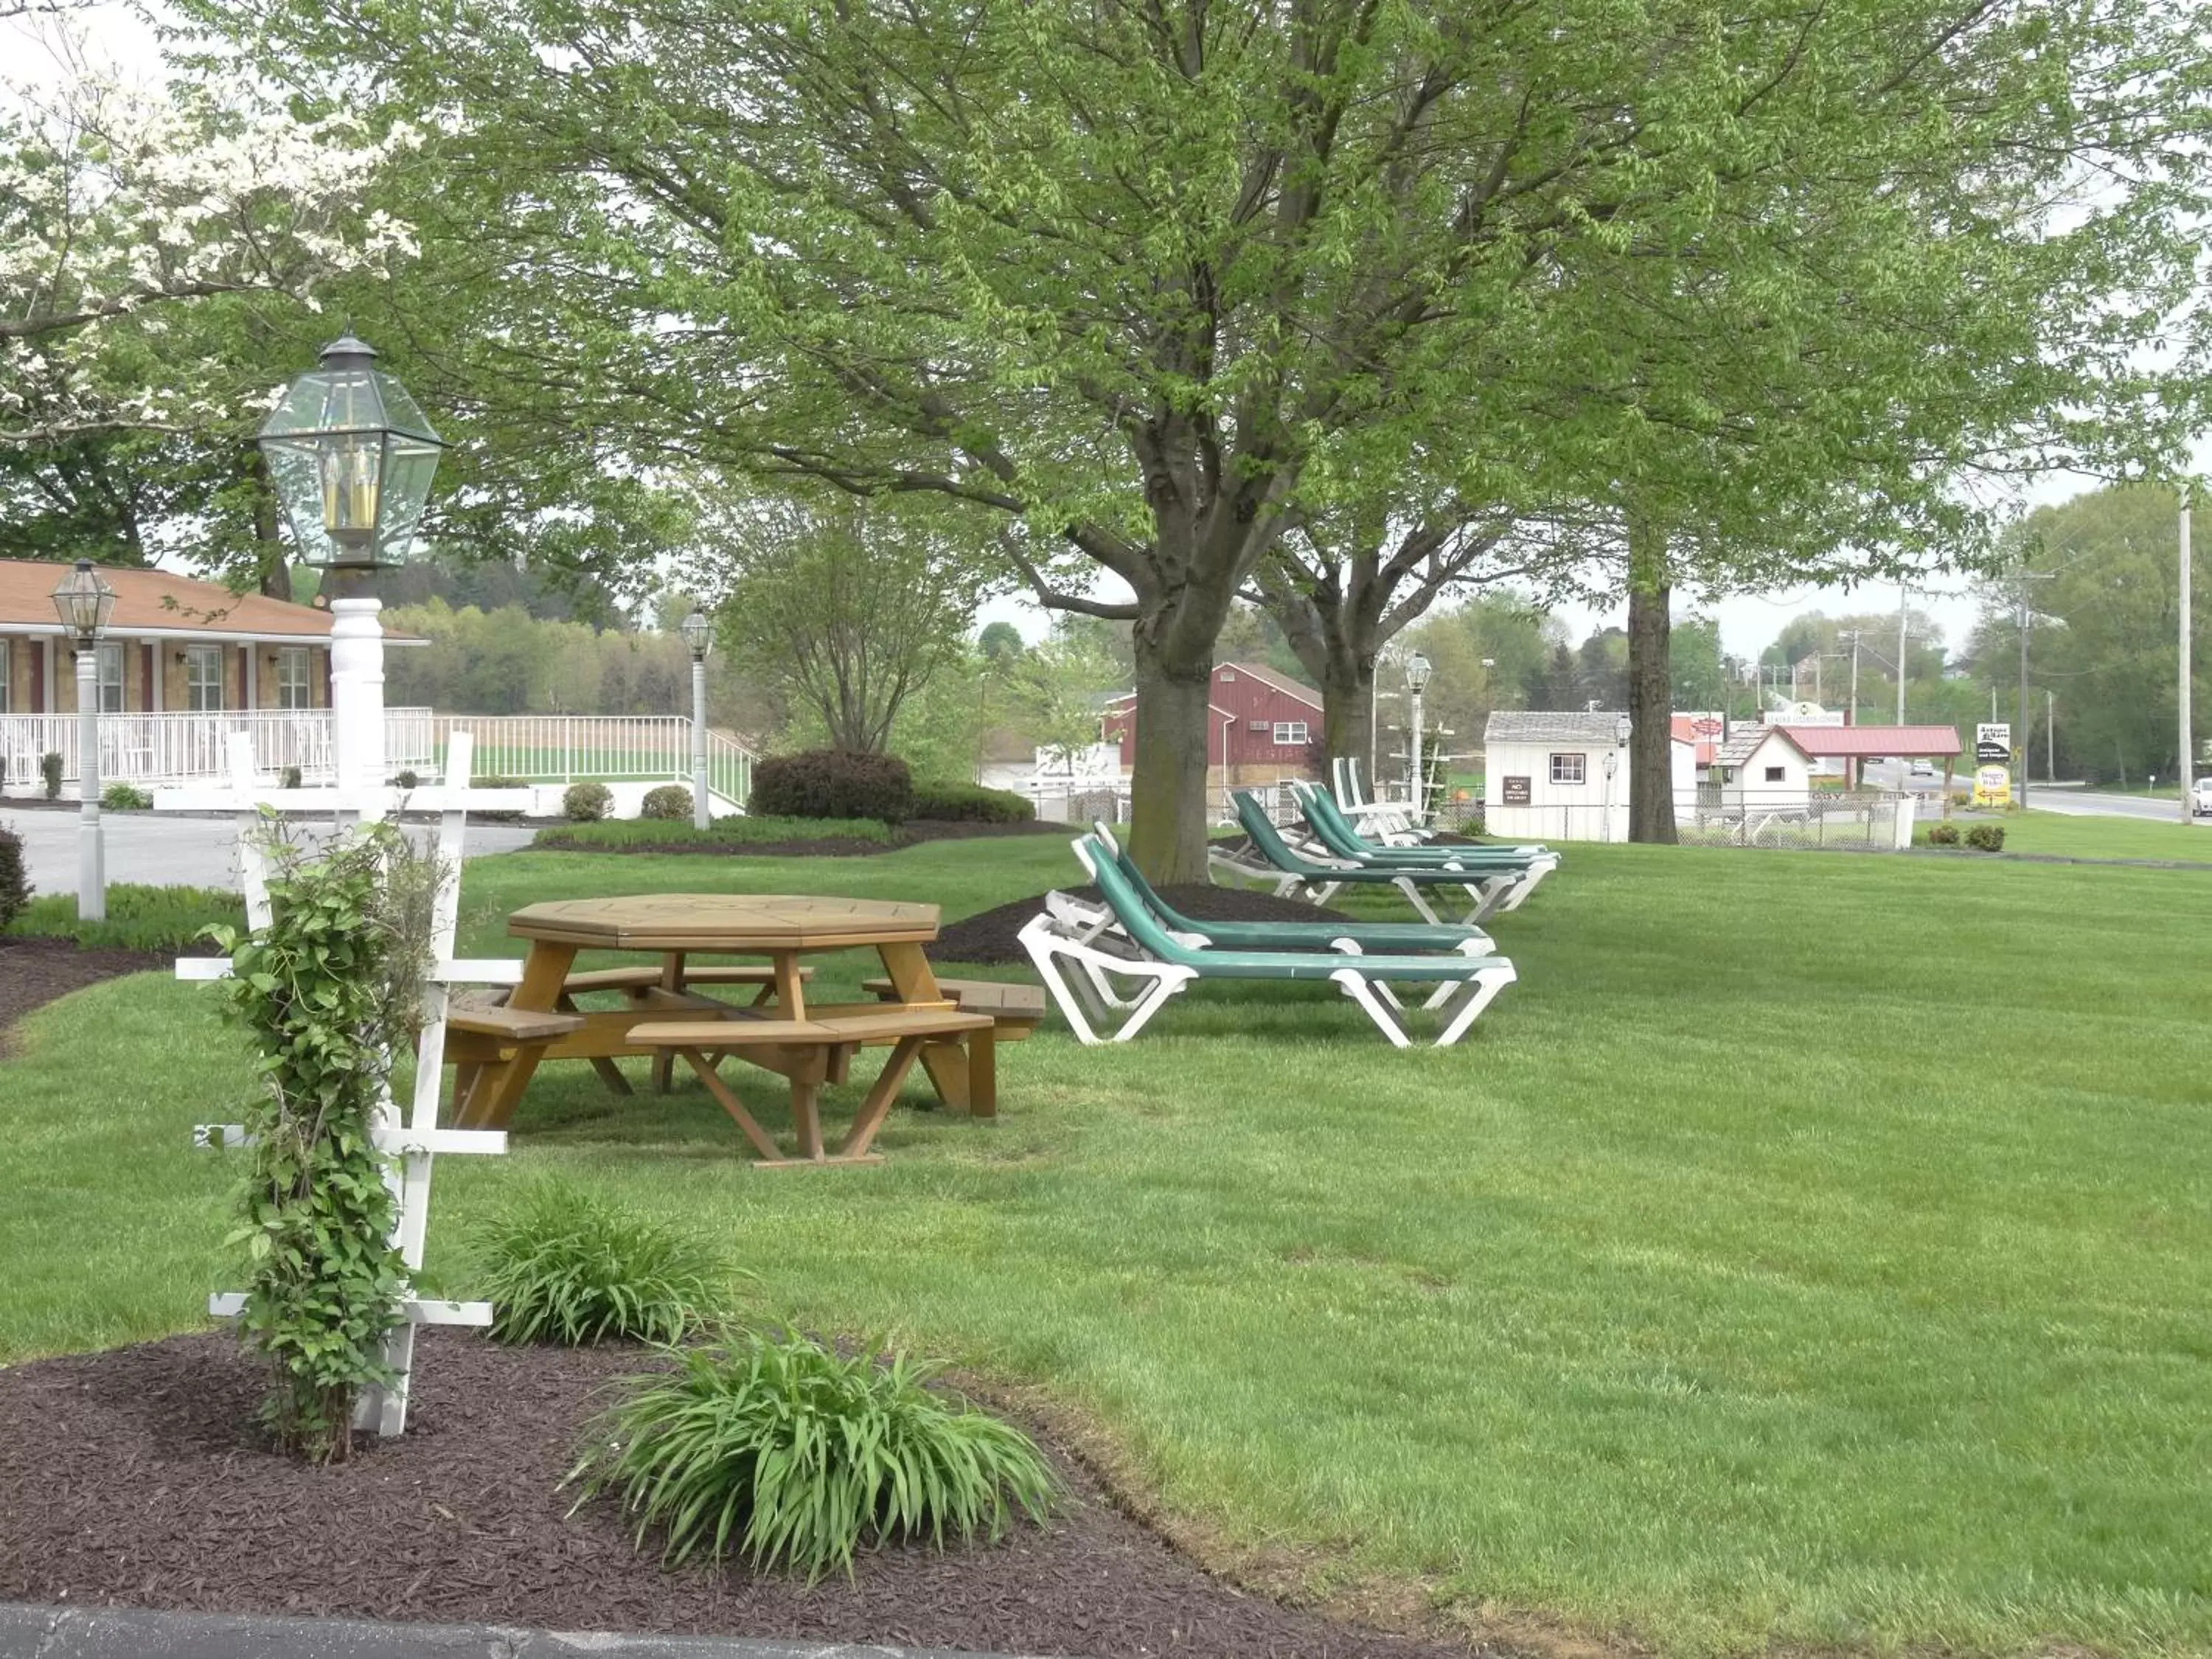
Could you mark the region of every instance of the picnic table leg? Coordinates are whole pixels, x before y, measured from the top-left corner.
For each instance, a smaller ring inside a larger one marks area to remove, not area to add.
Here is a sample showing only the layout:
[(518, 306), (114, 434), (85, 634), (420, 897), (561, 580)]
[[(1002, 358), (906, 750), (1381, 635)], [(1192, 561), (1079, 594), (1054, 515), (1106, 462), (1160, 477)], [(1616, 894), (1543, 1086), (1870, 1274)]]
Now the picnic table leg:
[(969, 1116), (978, 1119), (995, 1119), (996, 1111), (995, 1025), (971, 1032), (965, 1053), (968, 1073)]
[(818, 1048), (808, 1055), (806, 1063), (793, 1071), (790, 1081), (792, 1117), (800, 1158), (818, 1162), (824, 1160), (824, 1150), (818, 1111), (820, 1089), (827, 1069), (827, 1056)]
[(806, 1018), (804, 984), (796, 952), (780, 951), (773, 954), (772, 958), (777, 1005), (783, 1019), (803, 1020)]
[(679, 1050), (699, 1076), (704, 1086), (713, 1095), (763, 1158), (772, 1161), (782, 1161), (784, 1154), (743, 1105), (733, 1091), (715, 1070), (714, 1059), (696, 1049)]
[(866, 1154), (889, 1114), (903, 1080), (918, 1053), (926, 1053), (921, 1038), (910, 1036), (899, 1039), (861, 1105), (836, 1154), (842, 1158), (858, 1158)]
[[(679, 994), (684, 990), (686, 952), (676, 951), (665, 954), (660, 983), (663, 989)], [(656, 1093), (665, 1094), (672, 1090), (674, 1054), (672, 1051), (663, 1050), (654, 1055), (652, 1063), (652, 1085)]]
[[(594, 1056), (588, 1061), (606, 1088), (617, 1097), (629, 1097), (634, 1092), (626, 1078), (611, 1059), (605, 1056)], [(564, 991), (556, 1006), (558, 1012), (580, 1014), (573, 997)], [(457, 1083), (457, 1095), (462, 1091)]]
[[(913, 943), (886, 943), (878, 945), (878, 955), (902, 1003), (939, 1003), (945, 1000), (921, 946)], [(965, 1111), (971, 1109), (970, 1066), (966, 1051), (957, 1042), (928, 1045), (921, 1050), (921, 1060), (940, 1100), (947, 1106)]]
[[(519, 1046), (513, 1060), (503, 1066), (485, 1066), (478, 1073), (456, 1112), (456, 1127), (501, 1127), (510, 1121), (544, 1050), (544, 1043)], [(523, 975), (508, 999), (508, 1006), (520, 1011), (549, 1012), (555, 1011), (562, 995), (566, 978), (578, 950), (575, 946), (537, 940), (526, 960)]]

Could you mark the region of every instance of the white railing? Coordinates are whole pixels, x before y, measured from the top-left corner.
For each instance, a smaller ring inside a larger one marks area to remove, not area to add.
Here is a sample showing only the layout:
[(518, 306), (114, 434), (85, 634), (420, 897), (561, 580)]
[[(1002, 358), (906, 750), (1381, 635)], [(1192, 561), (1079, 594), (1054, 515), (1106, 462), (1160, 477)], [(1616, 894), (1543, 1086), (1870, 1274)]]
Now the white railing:
[[(427, 781), (441, 775), (447, 743), (457, 730), (474, 733), (476, 778), (513, 777), (535, 782), (644, 780), (690, 782), (691, 722), (684, 716), (477, 716), (438, 714), (429, 708), (398, 708), (386, 710), (386, 775), (410, 771)], [(101, 775), (106, 781), (149, 784), (220, 780), (228, 775), (225, 747), (229, 732), (243, 729), (252, 736), (257, 772), (279, 776), (294, 767), (311, 787), (333, 778), (332, 722), (328, 709), (108, 714), (99, 717)], [(20, 793), (37, 787), (42, 756), (58, 752), (66, 783), (78, 778), (78, 716), (65, 714), (0, 714), (0, 784)], [(730, 807), (741, 807), (750, 793), (753, 752), (720, 733), (708, 732), (709, 790)]]

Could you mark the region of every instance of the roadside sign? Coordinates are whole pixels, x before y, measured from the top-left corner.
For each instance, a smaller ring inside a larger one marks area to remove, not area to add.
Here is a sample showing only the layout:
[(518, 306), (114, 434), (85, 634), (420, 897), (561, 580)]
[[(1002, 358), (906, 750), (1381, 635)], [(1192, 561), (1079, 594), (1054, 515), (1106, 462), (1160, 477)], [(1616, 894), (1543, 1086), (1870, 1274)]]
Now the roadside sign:
[(2013, 757), (2010, 739), (2010, 726), (2006, 723), (1982, 723), (1976, 726), (1976, 761), (1984, 765), (2009, 762)]
[(1973, 786), (1972, 800), (1975, 806), (2002, 807), (2009, 805), (2011, 799), (2011, 776), (2009, 769), (2003, 765), (1983, 765), (1977, 769)]

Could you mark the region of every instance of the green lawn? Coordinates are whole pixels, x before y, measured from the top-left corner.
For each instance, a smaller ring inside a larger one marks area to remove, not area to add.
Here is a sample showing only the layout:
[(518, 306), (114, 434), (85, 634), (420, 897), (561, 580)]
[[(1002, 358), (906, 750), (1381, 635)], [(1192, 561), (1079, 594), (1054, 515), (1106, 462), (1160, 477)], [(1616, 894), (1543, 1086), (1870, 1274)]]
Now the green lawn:
[[(2212, 1650), (2212, 873), (2022, 862), (1576, 846), (1562, 871), (1497, 931), (1523, 974), (1457, 1051), (1396, 1054), (1327, 990), (1195, 993), (1127, 1048), (1083, 1051), (1054, 1031), (1006, 1053), (997, 1127), (917, 1109), (894, 1115), (879, 1170), (760, 1175), (700, 1091), (617, 1103), (580, 1066), (549, 1068), (525, 1108), (513, 1157), (441, 1163), (433, 1251), (524, 1172), (558, 1170), (723, 1232), (761, 1275), (773, 1310), (830, 1328), (877, 1331), (1043, 1389), (1104, 1426), (1130, 1477), (1221, 1550), (1295, 1563), (1315, 1590), (1403, 1583), (1469, 1624), (1521, 1612), (1691, 1655), (1805, 1645), (1998, 1652), (2071, 1645), (2134, 1656)], [(190, 1328), (204, 1291), (224, 1284), (222, 1160), (184, 1147), (191, 1121), (229, 1117), (249, 1076), (205, 989), (139, 978), (85, 992), (32, 1019), (7, 1069), (0, 1167), (0, 1356), (25, 1357)], [(938, 899), (953, 915), (1073, 877), (1066, 849), (1046, 839), (944, 844), (836, 862), (517, 854), (468, 866), (465, 951), (506, 949), (500, 918), (521, 902), (584, 893), (744, 887)]]
[[(1990, 817), (2005, 827), (2005, 851), (2086, 858), (2212, 862), (2212, 818), (2186, 826), (2180, 822), (2067, 814), (2031, 809), (2025, 812)], [(1978, 819), (1964, 816), (1955, 820), (1962, 829)], [(1926, 824), (1917, 826), (1917, 839), (1925, 842)]]

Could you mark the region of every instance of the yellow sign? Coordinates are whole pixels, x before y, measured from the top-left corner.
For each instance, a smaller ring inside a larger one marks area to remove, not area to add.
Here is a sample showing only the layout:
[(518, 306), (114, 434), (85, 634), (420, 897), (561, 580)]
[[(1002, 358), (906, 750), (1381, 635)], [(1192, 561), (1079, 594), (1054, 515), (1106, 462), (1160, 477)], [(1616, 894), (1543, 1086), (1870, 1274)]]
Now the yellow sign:
[(1978, 767), (1975, 775), (1972, 800), (1975, 806), (2004, 807), (2009, 805), (2011, 799), (2011, 783), (2009, 769), (2000, 764)]

